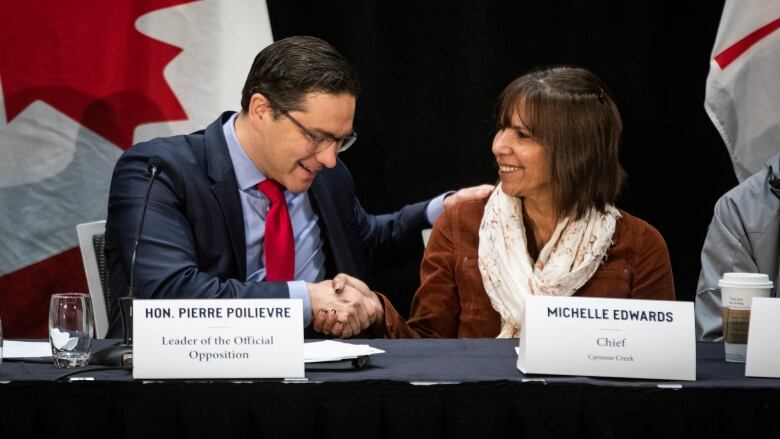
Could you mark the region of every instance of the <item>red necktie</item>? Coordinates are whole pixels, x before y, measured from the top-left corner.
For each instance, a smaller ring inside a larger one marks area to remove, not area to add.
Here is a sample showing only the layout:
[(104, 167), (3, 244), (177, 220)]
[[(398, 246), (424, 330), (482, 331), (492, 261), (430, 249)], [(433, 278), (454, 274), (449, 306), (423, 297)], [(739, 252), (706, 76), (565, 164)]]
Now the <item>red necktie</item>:
[(267, 179), (258, 184), (257, 188), (270, 200), (271, 204), (265, 221), (264, 247), (266, 274), (266, 281), (289, 281), (294, 279), (295, 251), (292, 227), (283, 191), (283, 186), (274, 180)]

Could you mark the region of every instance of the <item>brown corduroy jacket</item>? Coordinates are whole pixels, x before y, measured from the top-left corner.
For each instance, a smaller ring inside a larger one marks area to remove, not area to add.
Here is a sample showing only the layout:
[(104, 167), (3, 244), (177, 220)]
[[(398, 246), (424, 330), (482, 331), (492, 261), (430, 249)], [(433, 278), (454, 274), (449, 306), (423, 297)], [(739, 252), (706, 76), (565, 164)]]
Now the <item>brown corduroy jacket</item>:
[[(463, 338), (496, 337), (500, 331), (501, 320), (485, 291), (477, 262), (478, 233), (486, 200), (463, 202), (446, 211), (437, 222), (432, 232), (421, 267), (421, 284), (413, 299), (410, 319), (405, 322), (386, 298), (381, 297), (385, 310), (385, 336), (389, 338)], [(675, 292), (671, 265), (665, 241), (657, 230), (647, 223), (621, 210), (622, 217), (618, 219), (612, 245), (603, 264), (575, 296), (675, 300)]]

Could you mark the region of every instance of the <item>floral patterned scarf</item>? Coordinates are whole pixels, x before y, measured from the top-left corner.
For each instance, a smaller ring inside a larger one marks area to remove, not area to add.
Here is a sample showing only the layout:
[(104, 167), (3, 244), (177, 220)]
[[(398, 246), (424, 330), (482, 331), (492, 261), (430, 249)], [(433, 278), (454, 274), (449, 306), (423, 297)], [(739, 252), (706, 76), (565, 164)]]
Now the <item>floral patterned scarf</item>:
[(499, 185), (489, 199), (485, 208), (479, 234), (478, 262), (485, 289), (495, 310), (502, 316), (502, 327), (498, 338), (520, 337), (524, 315), (524, 300), (527, 295), (546, 295), (571, 296), (590, 279), (602, 263), (612, 242), (617, 220), (621, 215), (614, 206), (608, 205), (604, 214), (592, 209), (582, 218), (576, 221), (565, 218), (559, 222), (551, 238), (542, 249), (536, 262), (532, 261), (527, 249), (526, 236), (522, 213), (522, 199), (505, 194)]

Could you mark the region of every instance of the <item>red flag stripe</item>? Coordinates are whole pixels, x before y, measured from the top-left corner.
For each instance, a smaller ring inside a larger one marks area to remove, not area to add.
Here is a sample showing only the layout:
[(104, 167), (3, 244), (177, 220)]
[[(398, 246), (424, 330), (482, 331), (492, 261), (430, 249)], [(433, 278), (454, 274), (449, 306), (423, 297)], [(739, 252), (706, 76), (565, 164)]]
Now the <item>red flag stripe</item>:
[(137, 20), (146, 13), (189, 2), (189, 0), (62, 0), (54, 2), (43, 0), (28, 0), (23, 2), (0, 2), (0, 26), (3, 30), (3, 37), (0, 41), (0, 73), (8, 123), (34, 102), (42, 101), (119, 147), (126, 149), (132, 144), (134, 130), (141, 124), (188, 119), (184, 109), (163, 75), (165, 68), (183, 49), (146, 36), (135, 28)]
[(2, 320), (4, 336), (8, 338), (48, 338), (47, 322), (50, 295), (56, 292), (88, 292), (80, 250), (76, 247), (32, 265), (0, 277), (0, 316)]
[(721, 69), (725, 69), (729, 65), (756, 43), (776, 30), (780, 28), (780, 18), (778, 18), (773, 21), (752, 32), (714, 57)]

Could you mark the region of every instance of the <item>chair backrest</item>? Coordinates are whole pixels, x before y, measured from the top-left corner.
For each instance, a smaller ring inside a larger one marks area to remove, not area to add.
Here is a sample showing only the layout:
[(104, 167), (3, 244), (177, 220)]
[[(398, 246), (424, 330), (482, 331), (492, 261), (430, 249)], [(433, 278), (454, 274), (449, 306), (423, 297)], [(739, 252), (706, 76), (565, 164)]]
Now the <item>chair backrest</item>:
[(110, 313), (110, 294), (108, 286), (108, 274), (104, 252), (105, 221), (99, 221), (88, 223), (78, 224), (76, 228), (90, 295), (92, 303), (96, 334), (97, 338), (105, 338), (108, 328), (108, 317)]

